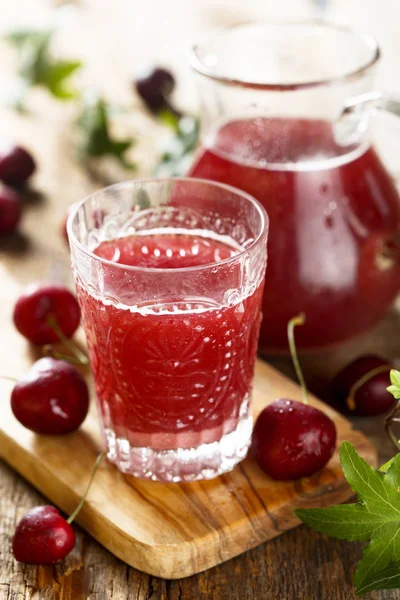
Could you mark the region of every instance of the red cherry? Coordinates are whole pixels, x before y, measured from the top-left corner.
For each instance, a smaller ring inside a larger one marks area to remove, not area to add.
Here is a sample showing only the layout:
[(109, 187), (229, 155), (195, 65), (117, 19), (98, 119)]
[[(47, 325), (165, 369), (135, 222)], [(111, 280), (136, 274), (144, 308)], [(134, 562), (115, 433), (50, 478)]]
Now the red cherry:
[(78, 428), (82, 423), (87, 415), (89, 404), (89, 395), (87, 385), (79, 371), (72, 365), (64, 361), (54, 359), (49, 357), (45, 357), (35, 362), (27, 374), (14, 387), (11, 396), (11, 408), (18, 421), (27, 428), (36, 433), (54, 435), (70, 433)]
[(49, 323), (49, 319), (56, 322), (62, 333), (66, 338), (70, 338), (80, 324), (80, 311), (78, 303), (73, 294), (63, 285), (42, 282), (38, 282), (29, 285), (21, 295), (15, 305), (13, 315), (14, 323), (19, 332), (34, 344), (49, 344), (60, 341), (60, 337)]
[(12, 548), (14, 556), (17, 561), (31, 564), (44, 565), (53, 564), (65, 558), (73, 549), (75, 545), (75, 534), (71, 526), (72, 521), (77, 517), (85, 502), (93, 480), (105, 453), (101, 451), (96, 460), (85, 491), (77, 507), (66, 521), (55, 507), (47, 505), (34, 508), (24, 515), (18, 524), (14, 535)]
[(278, 399), (264, 409), (260, 414), (255, 424), (252, 442), (252, 451), (262, 469), (273, 478), (279, 480), (290, 480), (312, 475), (324, 467), (334, 453), (336, 442), (336, 430), (334, 422), (319, 409), (303, 403), (288, 399)]
[(390, 372), (391, 366), (388, 361), (378, 356), (372, 355), (365, 355), (353, 361), (338, 373), (333, 380), (332, 385), (332, 389), (333, 397), (343, 411), (352, 414), (362, 416), (369, 416), (381, 414), (390, 410), (394, 403), (394, 397), (386, 390), (390, 383)]
[(33, 508), (27, 513), (22, 518), (17, 525), (13, 540), (12, 548), (15, 559), (20, 562), (39, 565), (48, 565), (53, 564), (65, 558), (74, 548), (76, 539), (74, 531), (70, 524), (64, 519), (56, 508), (52, 506), (47, 505)]
[(0, 189), (0, 234), (6, 234), (15, 230), (20, 220), (22, 207), (22, 199), (19, 193), (11, 188), (3, 185)]
[(297, 355), (294, 337), (294, 327), (305, 323), (305, 315), (301, 314), (288, 321), (288, 339), (290, 351), (296, 373), (300, 382), (303, 398), (303, 403), (289, 399), (278, 399), (264, 409), (258, 417), (254, 427), (252, 441), (252, 451), (262, 469), (274, 479), (283, 480), (296, 479), (311, 475), (323, 468), (331, 457), (335, 449), (336, 441), (336, 428), (334, 422), (320, 410), (308, 404), (307, 390)]
[(175, 79), (171, 72), (161, 67), (154, 67), (156, 68), (146, 70), (137, 77), (134, 84), (138, 93), (150, 111), (156, 113), (162, 110), (171, 108), (169, 99), (175, 86)]
[(0, 179), (7, 183), (15, 185), (21, 185), (32, 175), (36, 167), (34, 159), (27, 150), (19, 146), (10, 145), (4, 149), (0, 150)]

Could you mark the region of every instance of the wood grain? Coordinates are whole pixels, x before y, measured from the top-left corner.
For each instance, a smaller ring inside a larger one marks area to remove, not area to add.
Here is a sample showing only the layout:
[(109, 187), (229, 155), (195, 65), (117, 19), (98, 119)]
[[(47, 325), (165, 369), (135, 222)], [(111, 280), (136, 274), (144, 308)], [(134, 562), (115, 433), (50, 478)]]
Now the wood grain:
[[(356, 600), (351, 580), (357, 561), (361, 557), (362, 545), (329, 539), (303, 527), (296, 528), (225, 563), (192, 577), (178, 580), (168, 581), (147, 575), (126, 565), (114, 557), (76, 527), (78, 542), (74, 555), (67, 558), (62, 567), (32, 567), (15, 564), (9, 552), (9, 544), (16, 520), (29, 508), (46, 501), (29, 485), (4, 464), (1, 470), (0, 487), (2, 519), (2, 543), (0, 547), (1, 574), (0, 583), (0, 599), (6, 600), (229, 600)], [(371, 593), (367, 600), (400, 600), (399, 590)]]
[[(297, 525), (294, 509), (303, 506), (323, 506), (347, 500), (352, 494), (343, 477), (337, 452), (324, 470), (312, 477), (293, 482), (275, 482), (261, 471), (253, 459), (247, 458), (234, 471), (213, 480), (188, 484), (164, 484), (123, 476), (116, 468), (104, 461), (97, 474), (86, 503), (77, 520), (90, 534), (114, 554), (132, 566), (150, 574), (170, 579), (186, 577), (221, 563)], [(3, 409), (0, 430), (0, 455), (22, 475), (68, 514), (72, 512), (84, 490), (97, 454), (101, 447), (97, 418), (94, 410), (79, 431), (67, 436), (37, 436), (20, 425), (14, 417), (7, 401), (6, 387), (10, 388), (9, 382), (2, 382)], [(253, 395), (255, 414), (277, 397), (300, 399), (301, 393), (297, 385), (265, 363), (258, 361)], [(311, 402), (326, 411), (336, 423), (339, 442), (345, 439), (351, 442), (370, 463), (376, 463), (376, 453), (371, 443), (358, 432), (352, 430), (349, 422), (313, 397)], [(15, 335), (11, 331), (8, 340), (11, 348)]]

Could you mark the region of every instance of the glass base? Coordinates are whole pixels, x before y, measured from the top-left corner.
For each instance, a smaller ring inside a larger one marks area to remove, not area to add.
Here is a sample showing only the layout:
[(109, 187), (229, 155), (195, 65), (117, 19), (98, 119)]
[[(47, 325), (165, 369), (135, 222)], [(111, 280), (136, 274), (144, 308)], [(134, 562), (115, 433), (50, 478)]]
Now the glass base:
[(219, 440), (211, 443), (207, 443), (191, 448), (178, 448), (170, 450), (157, 450), (146, 447), (132, 447), (125, 438), (117, 438), (114, 432), (109, 429), (105, 429), (105, 435), (108, 447), (107, 457), (122, 472), (136, 477), (165, 482), (187, 482), (205, 479), (210, 479), (233, 469), (246, 455), (251, 442), (252, 424), (252, 416), (246, 415), (239, 422), (235, 430), (225, 435)]

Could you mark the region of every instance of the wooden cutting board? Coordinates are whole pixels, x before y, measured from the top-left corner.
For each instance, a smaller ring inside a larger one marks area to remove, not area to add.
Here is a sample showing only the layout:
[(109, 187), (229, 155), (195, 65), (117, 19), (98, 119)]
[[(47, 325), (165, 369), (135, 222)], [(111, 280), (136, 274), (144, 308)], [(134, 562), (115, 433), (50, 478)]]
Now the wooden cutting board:
[[(111, 552), (130, 565), (153, 575), (169, 579), (189, 576), (227, 560), (290, 529), (299, 523), (293, 512), (296, 507), (325, 506), (346, 500), (353, 495), (342, 476), (337, 451), (326, 468), (312, 477), (293, 482), (278, 482), (272, 480), (248, 457), (232, 472), (210, 481), (180, 484), (163, 484), (122, 475), (104, 459), (95, 478), (86, 503), (77, 519), (78, 523)], [(68, 515), (75, 508), (85, 488), (100, 447), (99, 430), (94, 407), (81, 430), (65, 437), (37, 436), (20, 425), (13, 416), (9, 404), (9, 394), (13, 383), (1, 382), (0, 455), (24, 477)], [(300, 388), (266, 363), (257, 361), (254, 395), (255, 414), (276, 397), (300, 398)], [(370, 442), (360, 433), (352, 429), (348, 421), (315, 398), (311, 398), (312, 404), (322, 407), (337, 424), (339, 443), (347, 439), (369, 462), (376, 463), (376, 453)]]

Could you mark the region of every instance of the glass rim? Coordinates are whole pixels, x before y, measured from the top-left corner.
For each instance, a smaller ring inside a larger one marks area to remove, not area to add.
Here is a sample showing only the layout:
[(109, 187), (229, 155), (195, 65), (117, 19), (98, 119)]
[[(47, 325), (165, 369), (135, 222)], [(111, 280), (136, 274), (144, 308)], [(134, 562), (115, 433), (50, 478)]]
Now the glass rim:
[[(235, 261), (244, 255), (250, 252), (259, 245), (268, 234), (269, 226), (269, 218), (267, 212), (263, 207), (254, 197), (238, 188), (216, 181), (206, 179), (186, 177), (166, 177), (162, 178), (148, 178), (122, 181), (99, 189), (86, 196), (74, 206), (69, 215), (67, 221), (67, 233), (70, 246), (75, 245), (78, 249), (91, 258), (106, 265), (126, 270), (138, 272), (157, 273), (182, 273), (202, 270), (228, 264)], [(91, 199), (104, 192), (153, 183), (165, 183), (167, 182), (174, 182), (193, 183), (210, 185), (228, 191), (244, 198), (248, 201), (256, 208), (261, 220), (260, 231), (249, 245), (232, 256), (220, 261), (215, 261), (196, 266), (170, 268), (144, 267), (136, 265), (127, 265), (110, 260), (99, 256), (87, 248), (76, 236), (73, 231), (73, 222), (82, 206)]]
[[(309, 20), (281, 21), (247, 21), (221, 28), (204, 37), (203, 41), (192, 46), (189, 57), (191, 67), (199, 74), (222, 84), (259, 90), (272, 91), (293, 91), (347, 82), (362, 76), (377, 63), (381, 55), (379, 44), (373, 36), (355, 27), (338, 24), (318, 19), (307, 19)], [(199, 50), (212, 40), (215, 35), (250, 25), (258, 25), (278, 29), (285, 27), (291, 27), (300, 28), (313, 27), (345, 33), (360, 41), (371, 50), (371, 57), (358, 67), (340, 75), (310, 81), (273, 83), (263, 82), (256, 82), (240, 78), (227, 77), (214, 73), (212, 68), (208, 67), (199, 56)]]

